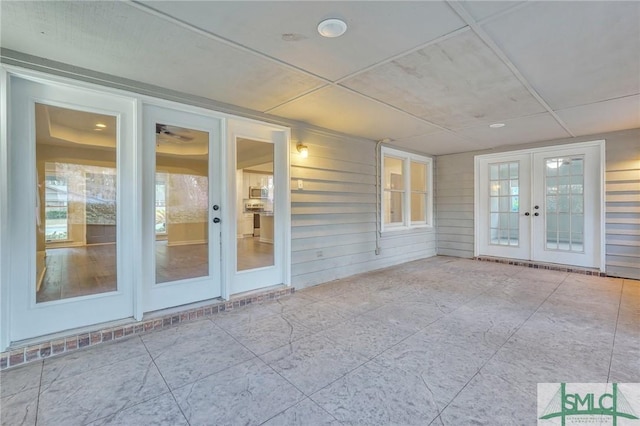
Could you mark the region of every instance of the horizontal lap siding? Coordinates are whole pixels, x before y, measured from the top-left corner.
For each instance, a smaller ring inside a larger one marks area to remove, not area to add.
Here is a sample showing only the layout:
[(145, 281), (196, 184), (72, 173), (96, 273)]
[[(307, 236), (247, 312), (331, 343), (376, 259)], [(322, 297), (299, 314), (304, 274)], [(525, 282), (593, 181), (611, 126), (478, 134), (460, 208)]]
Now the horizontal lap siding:
[[(292, 273), (292, 283), (297, 289), (363, 272), (435, 255), (436, 251), (435, 229), (418, 229), (407, 233), (384, 234), (380, 239), (381, 252), (376, 256), (376, 205), (377, 201), (375, 181), (376, 167), (375, 143), (360, 140), (336, 137), (310, 131), (300, 136), (294, 128), (291, 147)], [(309, 147), (309, 156), (305, 160), (299, 156), (295, 147), (297, 139)], [(297, 189), (299, 180), (304, 188)]]
[[(609, 275), (640, 279), (640, 128), (626, 131), (530, 144), (521, 148), (529, 148), (604, 139), (606, 140), (606, 171), (605, 180), (606, 202), (605, 208), (606, 258), (606, 270)], [(474, 155), (500, 151), (494, 150), (447, 155), (437, 157), (436, 191), (437, 243), (438, 254), (470, 258), (474, 253), (474, 178)], [(521, 149), (515, 145), (512, 149)]]
[(640, 131), (636, 131), (630, 137), (607, 139), (605, 184), (606, 186), (606, 261), (607, 273), (611, 275), (640, 279)]
[(474, 154), (467, 153), (437, 157), (436, 180), (436, 207), (437, 229), (437, 246), (438, 254), (459, 257), (469, 258), (474, 256), (473, 240), (474, 228), (474, 174), (473, 170)]

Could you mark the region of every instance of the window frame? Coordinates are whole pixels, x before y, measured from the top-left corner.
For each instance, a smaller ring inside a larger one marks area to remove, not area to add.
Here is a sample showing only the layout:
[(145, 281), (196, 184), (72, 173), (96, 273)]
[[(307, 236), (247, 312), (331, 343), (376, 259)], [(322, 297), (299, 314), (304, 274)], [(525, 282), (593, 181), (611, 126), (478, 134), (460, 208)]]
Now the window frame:
[[(379, 219), (381, 226), (381, 232), (387, 232), (416, 229), (433, 228), (433, 158), (431, 157), (383, 146), (381, 147), (379, 184), (380, 188), (379, 201), (381, 206)], [(385, 196), (388, 191), (385, 187), (385, 158), (390, 158), (397, 159), (402, 161), (403, 186), (403, 201), (402, 224), (385, 224), (384, 218), (386, 209)], [(411, 214), (411, 199), (413, 193), (423, 194), (423, 191), (413, 191), (411, 184), (411, 162), (423, 164), (426, 166), (426, 179), (424, 196), (426, 197), (425, 206), (425, 221), (412, 221)]]

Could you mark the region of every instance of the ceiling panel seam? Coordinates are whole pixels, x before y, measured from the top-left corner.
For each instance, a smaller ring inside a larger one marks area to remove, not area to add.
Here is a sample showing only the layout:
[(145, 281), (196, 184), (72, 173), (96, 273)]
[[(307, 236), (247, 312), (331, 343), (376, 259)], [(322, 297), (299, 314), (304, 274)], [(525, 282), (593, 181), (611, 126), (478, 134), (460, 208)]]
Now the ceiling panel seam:
[[(446, 40), (470, 30), (470, 26), (465, 26), (412, 48), (403, 52), (392, 56), (342, 77), (324, 86), (313, 88), (277, 105), (263, 111), (267, 113), (300, 99), (328, 86), (339, 87), (350, 91), (353, 89), (340, 85), (347, 80), (374, 69), (388, 63), (435, 44)], [(404, 113), (405, 113), (414, 118), (421, 118), (408, 113), (403, 110), (399, 110)], [(429, 125), (434, 123), (426, 121)], [(355, 93), (360, 94), (359, 92), (352, 91)]]
[(508, 57), (489, 35), (484, 31), (462, 5), (454, 1), (447, 0), (447, 4), (467, 23), (474, 32), (498, 57), (510, 70), (520, 82), (529, 92), (571, 137), (577, 137), (569, 128), (535, 89)]
[(387, 58), (342, 77), (333, 82), (334, 85), (341, 84), (347, 80), (369, 71), (393, 61), (399, 59), (415, 52), (426, 48), (430, 46), (447, 40), (470, 30), (470, 27), (467, 25), (417, 46)]
[(211, 32), (205, 30), (194, 25), (158, 11), (150, 7), (130, 0), (124, 2), (146, 13), (152, 15), (169, 22), (213, 40), (233, 48), (259, 57), (263, 59), (286, 68), (293, 71), (299, 72), (305, 75), (323, 81), (318, 87), (324, 86), (324, 84), (331, 83), (331, 80), (325, 78), (311, 72), (288, 63), (266, 54), (223, 37)]
[(486, 17), (475, 22), (481, 26), (504, 16), (512, 13), (518, 10), (531, 4), (531, 0), (525, 0), (524, 2), (513, 5), (501, 11)]
[[(148, 6), (141, 4), (134, 0), (128, 0), (124, 3), (144, 12), (221, 43), (233, 48), (262, 58), (291, 70), (299, 72), (313, 78), (319, 79), (323, 83), (302, 94), (295, 97), (296, 100), (327, 87), (337, 87), (341, 89), (357, 95), (367, 100), (372, 101), (389, 108), (446, 132), (466, 140), (475, 141), (463, 135), (458, 134), (452, 130), (415, 115), (391, 105), (341, 85), (330, 80), (288, 63), (215, 34), (156, 10)], [(470, 25), (425, 43), (426, 46), (430, 45), (442, 38), (446, 39), (458, 34), (465, 32)], [(291, 102), (292, 99), (282, 104), (268, 109), (262, 112), (268, 113), (281, 106)], [(347, 76), (335, 81), (343, 81)], [(420, 47), (412, 49), (412, 51), (419, 50)], [(407, 54), (412, 52), (404, 52)]]

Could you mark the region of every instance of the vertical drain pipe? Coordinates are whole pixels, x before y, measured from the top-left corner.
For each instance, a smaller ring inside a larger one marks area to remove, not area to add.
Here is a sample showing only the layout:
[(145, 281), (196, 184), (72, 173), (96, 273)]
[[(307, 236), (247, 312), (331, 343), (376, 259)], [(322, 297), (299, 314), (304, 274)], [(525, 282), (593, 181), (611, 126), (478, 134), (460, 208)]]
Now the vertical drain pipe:
[(381, 185), (381, 144), (391, 142), (391, 139), (387, 138), (383, 138), (385, 139), (378, 140), (375, 146), (376, 174), (375, 173), (376, 185), (376, 219), (375, 217), (376, 225), (376, 243), (375, 254), (380, 256), (381, 250), (380, 244), (381, 232), (381, 198), (382, 194)]

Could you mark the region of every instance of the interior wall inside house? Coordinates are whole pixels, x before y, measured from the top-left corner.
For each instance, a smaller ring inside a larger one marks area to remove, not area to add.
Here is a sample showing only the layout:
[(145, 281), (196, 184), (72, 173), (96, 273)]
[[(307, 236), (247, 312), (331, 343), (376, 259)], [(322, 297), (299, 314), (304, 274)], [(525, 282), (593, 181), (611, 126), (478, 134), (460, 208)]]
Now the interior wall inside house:
[(437, 245), (438, 254), (469, 258), (474, 256), (474, 156), (481, 154), (599, 140), (606, 139), (606, 163), (605, 170), (606, 196), (605, 219), (606, 245), (606, 271), (608, 275), (640, 279), (640, 232), (638, 234), (640, 206), (640, 128), (622, 131), (584, 136), (569, 139), (553, 140), (530, 144), (513, 146), (503, 150), (479, 151), (441, 156), (437, 157), (436, 178), (436, 207), (438, 236)]

